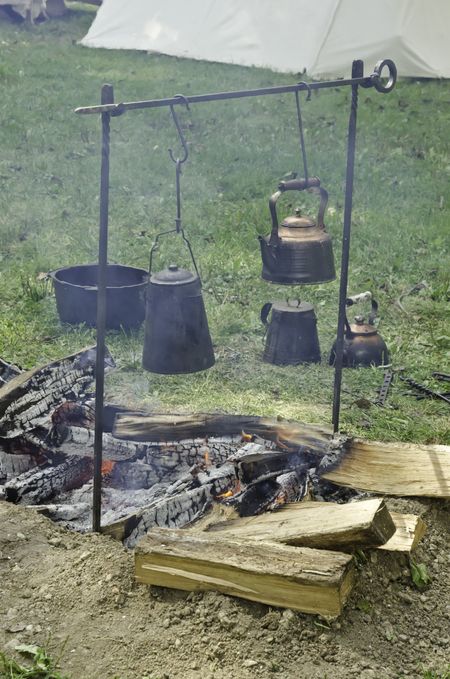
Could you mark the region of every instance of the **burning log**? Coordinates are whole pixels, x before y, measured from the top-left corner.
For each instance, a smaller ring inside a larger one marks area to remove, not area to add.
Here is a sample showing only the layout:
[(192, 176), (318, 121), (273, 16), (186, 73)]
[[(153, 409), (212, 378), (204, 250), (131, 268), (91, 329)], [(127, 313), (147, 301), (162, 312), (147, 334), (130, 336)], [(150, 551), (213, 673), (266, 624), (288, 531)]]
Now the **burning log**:
[[(64, 401), (71, 400), (82, 400), (94, 378), (96, 351), (94, 346), (30, 371), (19, 374), (0, 388), (0, 439), (7, 439), (16, 438), (39, 427), (48, 425), (50, 412)], [(108, 366), (114, 365), (112, 359), (108, 353), (106, 360)]]
[(56, 493), (70, 489), (82, 484), (92, 476), (92, 461), (88, 458), (72, 456), (55, 466), (46, 466), (28, 470), (5, 484), (3, 488), (7, 500), (13, 502), (20, 502), (24, 504), (36, 504), (44, 502), (53, 497)]
[(254, 416), (203, 414), (192, 415), (161, 415), (131, 416), (123, 414), (118, 414), (113, 431), (114, 435), (118, 438), (139, 441), (160, 441), (212, 436), (234, 435), (244, 432), (275, 442), (280, 448), (317, 455), (326, 454), (333, 432), (320, 426)]
[(233, 538), (279, 542), (284, 544), (322, 549), (352, 549), (362, 547), (383, 545), (395, 534), (396, 526), (382, 499), (371, 499), (345, 504), (307, 502), (290, 504), (274, 512), (267, 512), (263, 514), (243, 519), (237, 519), (211, 526), (209, 530), (224, 536)]
[(135, 551), (135, 569), (137, 582), (192, 591), (213, 590), (246, 599), (334, 618), (339, 615), (354, 583), (354, 568), (352, 556), (341, 553), (262, 542), (228, 539), (208, 533), (195, 533), (191, 531), (155, 529), (140, 542)]

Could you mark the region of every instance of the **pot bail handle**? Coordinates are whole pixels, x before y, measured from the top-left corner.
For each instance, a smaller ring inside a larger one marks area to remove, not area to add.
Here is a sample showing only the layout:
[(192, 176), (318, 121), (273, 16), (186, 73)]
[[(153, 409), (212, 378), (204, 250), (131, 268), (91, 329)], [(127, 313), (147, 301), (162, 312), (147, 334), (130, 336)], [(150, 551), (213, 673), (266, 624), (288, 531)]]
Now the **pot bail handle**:
[(260, 316), (262, 324), (267, 328), (269, 327), (268, 318), (269, 314), (272, 308), (272, 302), (267, 302), (269, 303), (265, 303), (261, 309)]
[(200, 281), (201, 281), (200, 275), (198, 269), (193, 252), (190, 242), (186, 236), (183, 228), (178, 228), (178, 224), (175, 229), (171, 229), (161, 232), (156, 235), (155, 240), (150, 250), (149, 263), (149, 280), (152, 272), (152, 264), (153, 256), (154, 252), (158, 249), (158, 242), (161, 237), (172, 233), (181, 234), (182, 238), (185, 243), (187, 247), (197, 275)]

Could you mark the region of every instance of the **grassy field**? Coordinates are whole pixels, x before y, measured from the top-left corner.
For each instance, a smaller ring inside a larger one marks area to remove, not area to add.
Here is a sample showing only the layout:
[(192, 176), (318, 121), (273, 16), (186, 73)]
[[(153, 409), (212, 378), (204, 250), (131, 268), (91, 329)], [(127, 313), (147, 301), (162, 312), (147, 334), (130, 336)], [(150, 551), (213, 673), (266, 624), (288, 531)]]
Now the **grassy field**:
[[(333, 373), (326, 360), (334, 337), (337, 315), (338, 282), (295, 289), (263, 283), (257, 235), (269, 232), (268, 199), (282, 177), (300, 167), (294, 96), (289, 95), (192, 106), (190, 113), (181, 112), (191, 154), (182, 178), (184, 224), (198, 259), (204, 287), (204, 296), (217, 359), (215, 367), (201, 374), (165, 377), (144, 372), (141, 367), (143, 333), (109, 333), (107, 341), (118, 368), (107, 380), (108, 397), (131, 406), (174, 411), (212, 410), (278, 415), (328, 424), (331, 416)], [(263, 70), (185, 60), (136, 52), (92, 50), (77, 45), (95, 15), (80, 5), (65, 18), (35, 26), (1, 23), (0, 104), (0, 261), (0, 357), (29, 367), (92, 343), (96, 333), (84, 327), (64, 327), (59, 324), (52, 289), (38, 274), (67, 265), (94, 262), (97, 256), (100, 122), (98, 116), (75, 116), (74, 107), (98, 103), (102, 82), (113, 83), (118, 101), (289, 83), (300, 78)], [(390, 349), (393, 366), (436, 389), (446, 389), (431, 379), (432, 370), (450, 371), (449, 257), (450, 173), (450, 86), (448, 82), (403, 80), (388, 96), (361, 89), (360, 101), (349, 294), (371, 289), (379, 303), (381, 332)], [(110, 261), (145, 267), (155, 233), (172, 226), (175, 214), (174, 169), (166, 149), (179, 147), (169, 110), (131, 112), (112, 121)], [(382, 381), (382, 369), (344, 370), (341, 429), (370, 438), (450, 443), (449, 408), (445, 402), (414, 399), (397, 379), (385, 408), (366, 407)], [(310, 172), (319, 175), (331, 198), (326, 224), (333, 237), (337, 267), (340, 261), (349, 90), (339, 89), (317, 93), (303, 108)], [(281, 368), (262, 363), (263, 332), (258, 313), (263, 303), (288, 296), (312, 301), (316, 309), (323, 360), (321, 365)], [(157, 269), (173, 260), (189, 264), (175, 238), (162, 249)], [(312, 197), (300, 195), (283, 198), (286, 215), (298, 203), (310, 214), (318, 208)]]

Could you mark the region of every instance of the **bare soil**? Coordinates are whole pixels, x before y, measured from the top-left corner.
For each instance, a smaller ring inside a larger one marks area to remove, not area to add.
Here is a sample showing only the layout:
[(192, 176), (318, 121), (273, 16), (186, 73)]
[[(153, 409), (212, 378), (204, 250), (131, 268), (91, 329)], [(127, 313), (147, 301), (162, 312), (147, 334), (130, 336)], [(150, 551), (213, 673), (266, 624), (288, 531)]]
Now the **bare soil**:
[(426, 590), (418, 591), (411, 581), (408, 556), (373, 551), (357, 555), (360, 571), (359, 582), (341, 618), (330, 623), (315, 617), (246, 602), (216, 593), (190, 593), (136, 585), (133, 580), (133, 555), (112, 539), (100, 535), (71, 533), (29, 509), (0, 501), (0, 579), (1, 583), (0, 648), (11, 654), (18, 643), (45, 645), (56, 655), (64, 647), (60, 670), (72, 679), (219, 679), (260, 677), (363, 678), (423, 677), (426, 669), (448, 678), (450, 655), (449, 504), (437, 501), (392, 499), (388, 503), (393, 510), (420, 513), (429, 528), (413, 559), (425, 564), (432, 581)]

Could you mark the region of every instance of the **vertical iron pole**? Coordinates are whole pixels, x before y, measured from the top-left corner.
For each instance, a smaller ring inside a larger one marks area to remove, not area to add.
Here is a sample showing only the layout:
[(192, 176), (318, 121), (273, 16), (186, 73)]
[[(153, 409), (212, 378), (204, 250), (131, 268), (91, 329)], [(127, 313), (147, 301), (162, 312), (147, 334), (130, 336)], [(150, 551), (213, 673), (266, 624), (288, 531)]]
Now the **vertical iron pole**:
[[(348, 131), (346, 179), (344, 217), (341, 265), (337, 333), (334, 382), (333, 410), (332, 414), (333, 430), (336, 434), (339, 429), (340, 406), (344, 340), (344, 333), (349, 263), (352, 207), (356, 139), (356, 131), (358, 96), (358, 84), (351, 84), (351, 104)], [(352, 66), (352, 78), (362, 77), (364, 68), (362, 60), (354, 60)]]
[[(93, 510), (93, 532), (100, 532), (101, 526), (102, 453), (104, 398), (104, 383), (105, 365), (106, 297), (108, 233), (109, 193), (110, 124), (110, 113), (101, 113), (102, 129), (102, 146), (101, 169), (98, 259), (97, 306), (96, 336), (97, 340), (95, 381), (95, 422), (94, 445)], [(101, 104), (110, 104), (114, 103), (113, 85), (104, 84), (101, 91)]]

